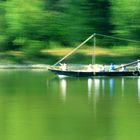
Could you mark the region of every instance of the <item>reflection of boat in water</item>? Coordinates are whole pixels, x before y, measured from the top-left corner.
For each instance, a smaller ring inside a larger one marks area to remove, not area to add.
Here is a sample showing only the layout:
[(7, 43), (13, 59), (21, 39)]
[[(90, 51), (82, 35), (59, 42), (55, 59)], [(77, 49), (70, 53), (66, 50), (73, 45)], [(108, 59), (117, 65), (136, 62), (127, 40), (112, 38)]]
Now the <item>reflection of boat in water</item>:
[(138, 78), (138, 84), (137, 85), (138, 89), (138, 93), (139, 103), (140, 101), (140, 78)]
[(60, 82), (61, 96), (62, 99), (65, 103), (66, 98), (67, 88), (67, 81), (65, 79), (61, 79)]
[[(94, 52), (95, 50), (96, 43), (95, 36), (97, 35), (101, 36), (105, 36), (106, 35), (97, 34), (93, 34), (78, 46), (69, 53), (56, 63), (48, 69), (52, 72), (60, 76), (64, 76), (79, 77), (86, 77), (103, 76), (140, 76), (140, 60), (135, 61), (119, 66), (118, 66), (112, 70), (108, 69), (106, 69), (104, 65), (99, 65), (95, 63), (95, 54), (93, 54), (92, 62), (93, 64), (88, 65), (86, 69), (74, 69), (71, 67), (65, 65), (67, 64), (61, 64), (62, 61), (69, 56), (75, 51), (82, 46), (91, 39), (93, 38), (94, 40)], [(116, 38), (119, 39), (124, 40), (121, 38)], [(135, 65), (136, 66), (132, 68), (133, 65)], [(62, 66), (57, 66), (58, 64)], [(110, 38), (114, 38), (116, 37), (112, 37)], [(126, 67), (128, 68), (126, 71)], [(131, 67), (131, 68), (129, 67), (130, 65)]]

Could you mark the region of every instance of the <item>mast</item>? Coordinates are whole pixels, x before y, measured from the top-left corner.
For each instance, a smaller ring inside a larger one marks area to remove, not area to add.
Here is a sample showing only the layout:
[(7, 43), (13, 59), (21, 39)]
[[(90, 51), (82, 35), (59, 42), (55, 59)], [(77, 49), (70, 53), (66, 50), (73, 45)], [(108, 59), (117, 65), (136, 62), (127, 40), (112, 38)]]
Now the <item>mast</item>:
[(95, 65), (96, 61), (95, 51), (96, 45), (96, 33), (94, 33), (93, 36), (93, 51), (92, 60), (92, 64)]

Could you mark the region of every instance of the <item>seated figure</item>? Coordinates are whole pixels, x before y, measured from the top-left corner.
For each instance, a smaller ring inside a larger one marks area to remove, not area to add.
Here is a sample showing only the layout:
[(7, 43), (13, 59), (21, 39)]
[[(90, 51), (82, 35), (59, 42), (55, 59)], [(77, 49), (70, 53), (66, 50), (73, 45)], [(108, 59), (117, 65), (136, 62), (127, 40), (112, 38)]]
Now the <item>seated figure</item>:
[(138, 69), (139, 72), (140, 70), (140, 60), (139, 60), (137, 65)]
[(135, 68), (135, 71), (140, 71), (140, 60), (139, 61), (138, 59), (137, 64)]
[(111, 63), (109, 71), (112, 72), (115, 70), (114, 64)]
[(88, 71), (93, 71), (93, 67), (92, 64), (89, 64), (87, 70)]
[(126, 68), (122, 63), (120, 71), (123, 71), (121, 72), (126, 71)]
[(102, 71), (105, 72), (106, 70), (106, 66), (104, 64), (102, 67)]
[(67, 70), (67, 64), (63, 63), (65, 64), (60, 64), (60, 69), (64, 71)]

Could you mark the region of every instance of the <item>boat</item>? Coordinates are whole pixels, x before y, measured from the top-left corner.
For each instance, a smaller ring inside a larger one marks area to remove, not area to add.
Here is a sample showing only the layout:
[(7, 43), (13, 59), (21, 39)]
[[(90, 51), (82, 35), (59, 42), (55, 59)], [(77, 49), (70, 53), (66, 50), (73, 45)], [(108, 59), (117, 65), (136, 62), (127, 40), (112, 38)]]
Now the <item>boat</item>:
[(122, 72), (118, 71), (111, 72), (107, 71), (109, 72), (96, 72), (92, 71), (94, 72), (90, 71), (92, 72), (86, 71), (82, 71), (78, 70), (80, 71), (72, 70), (62, 71), (62, 70), (51, 68), (49, 68), (49, 70), (61, 77), (65, 76), (74, 77), (87, 77), (102, 76), (140, 76), (140, 71), (126, 71)]
[[(94, 55), (92, 59), (93, 64), (90, 64), (86, 66), (83, 68), (76, 69), (67, 67), (68, 66), (64, 63), (62, 64), (61, 62), (79, 48), (92, 38), (94, 39), (94, 52), (95, 50), (96, 43), (95, 36), (98, 34), (95, 34), (95, 33), (89, 37), (78, 46), (65, 56), (53, 65), (48, 68), (48, 70), (52, 72), (60, 77), (67, 77), (65, 76), (72, 77), (87, 77), (104, 76), (140, 76), (140, 61), (139, 59), (135, 61), (125, 64), (116, 66), (116, 68), (114, 67), (111, 71), (108, 65), (106, 70), (103, 65), (99, 65), (95, 63), (95, 59)], [(127, 70), (126, 67), (128, 68), (128, 66), (131, 66), (132, 67)], [(118, 38), (116, 39), (121, 39), (122, 41), (122, 38)], [(113, 37), (111, 38), (115, 38), (117, 37)], [(134, 67), (133, 68), (132, 66), (136, 66)], [(104, 34), (103, 36), (105, 36)], [(129, 41), (131, 41), (130, 39)], [(90, 66), (90, 70), (89, 68)]]

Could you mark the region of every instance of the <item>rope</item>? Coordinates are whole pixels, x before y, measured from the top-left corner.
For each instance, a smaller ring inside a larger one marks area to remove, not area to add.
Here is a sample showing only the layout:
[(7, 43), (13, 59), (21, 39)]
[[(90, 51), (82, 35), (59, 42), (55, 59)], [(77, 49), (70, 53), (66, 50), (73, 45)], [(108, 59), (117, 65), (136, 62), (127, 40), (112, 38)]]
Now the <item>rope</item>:
[[(94, 48), (95, 50), (96, 43), (95, 36), (99, 36), (106, 37), (119, 40), (127, 41), (136, 43), (140, 43), (140, 41), (129, 39), (117, 37), (107, 35), (101, 34), (97, 34), (95, 33), (90, 36), (79, 45), (66, 55), (54, 64), (53, 66), (55, 66), (59, 63), (63, 61), (63, 60), (69, 56), (75, 51), (82, 46), (88, 41), (92, 38), (94, 39)], [(126, 64), (126, 66), (133, 64), (137, 62), (138, 62), (140, 61), (136, 61), (129, 64)], [(91, 61), (94, 61), (95, 64), (95, 57), (91, 59), (93, 60)]]
[(90, 36), (84, 41), (74, 49), (70, 52), (57, 62), (52, 66), (55, 66), (59, 63), (63, 61), (63, 60), (69, 56), (75, 51), (82, 46), (88, 41), (96, 35), (94, 34), (93, 34)]
[(106, 35), (100, 34), (96, 34), (96, 35), (104, 37), (106, 37), (119, 40), (127, 41), (136, 43), (140, 43), (140, 41), (129, 39), (117, 37)]

